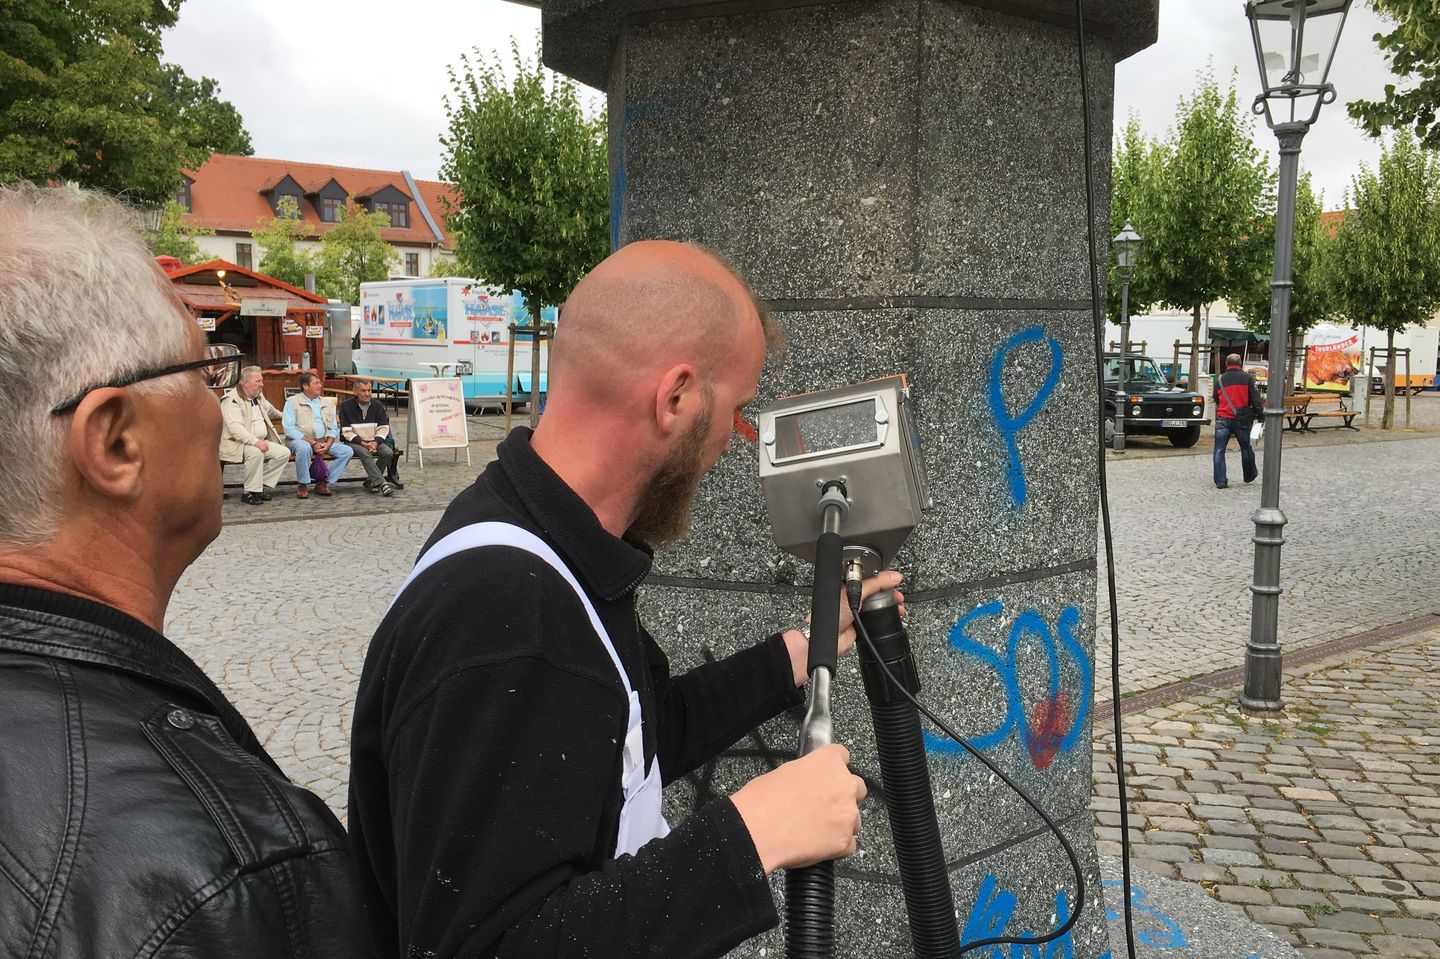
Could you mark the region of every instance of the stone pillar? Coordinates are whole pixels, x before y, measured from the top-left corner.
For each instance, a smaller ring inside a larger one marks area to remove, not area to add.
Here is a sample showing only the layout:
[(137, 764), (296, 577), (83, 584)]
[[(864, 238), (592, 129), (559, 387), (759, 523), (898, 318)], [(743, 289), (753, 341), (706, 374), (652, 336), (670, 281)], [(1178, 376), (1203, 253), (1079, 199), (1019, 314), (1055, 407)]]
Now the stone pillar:
[[(1072, 0), (894, 0), (786, 5), (752, 0), (679, 8), (661, 0), (545, 0), (546, 62), (609, 93), (613, 241), (663, 237), (701, 241), (730, 256), (789, 330), (789, 358), (766, 369), (758, 400), (904, 371), (910, 375), (935, 506), (896, 562), (909, 582), (909, 625), (927, 699), (1044, 804), (1079, 850), (1086, 875), (1086, 906), (1064, 955), (1092, 959), (1109, 950), (1090, 819), (1092, 652), (1095, 627), (1098, 409), (1087, 253), (1080, 76)], [(661, 554), (644, 598), (646, 619), (680, 669), (801, 619), (808, 606), (809, 568), (776, 549), (764, 514), (754, 441), (739, 439), (701, 487), (692, 536)], [(936, 738), (931, 744), (931, 767), (960, 921), (970, 938), (1045, 931), (1075, 905), (1074, 882), (1055, 840), (1029, 810), (974, 759)], [(837, 905), (842, 956), (909, 956), (909, 939), (884, 807), (871, 800), (859, 854), (840, 865)], [(1089, 67), (1099, 242), (1106, 256), (1114, 63), (1155, 40), (1157, 0), (1088, 0)], [(794, 751), (796, 718), (784, 716), (666, 793), (671, 818), (775, 765)], [(856, 660), (844, 662), (836, 685), (837, 735), (880, 791), (872, 730)], [(738, 949), (736, 956), (783, 955), (779, 930)]]

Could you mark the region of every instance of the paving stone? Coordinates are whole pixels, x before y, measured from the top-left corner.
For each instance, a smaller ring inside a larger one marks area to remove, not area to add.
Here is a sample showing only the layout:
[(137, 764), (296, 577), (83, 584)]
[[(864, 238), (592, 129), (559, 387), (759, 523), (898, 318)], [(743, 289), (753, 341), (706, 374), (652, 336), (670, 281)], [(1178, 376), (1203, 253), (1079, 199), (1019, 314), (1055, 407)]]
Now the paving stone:
[[(1190, 863), (1181, 863), (1177, 866), (1180, 877), (1189, 882), (1221, 883), (1230, 881), (1230, 873), (1225, 868), (1205, 863), (1188, 862)], [(1412, 909), (1412, 914), (1420, 915)]]
[(1368, 945), (1360, 935), (1324, 928), (1308, 928), (1300, 930), (1300, 938), (1306, 943), (1346, 950), (1351, 953), (1356, 953), (1364, 951)]
[(1262, 905), (1271, 905), (1274, 900), (1268, 891), (1247, 886), (1221, 885), (1215, 891), (1218, 898), (1223, 901), (1235, 904)]
[(1331, 905), (1329, 897), (1319, 891), (1303, 889), (1278, 889), (1272, 890), (1272, 895), (1277, 905), (1291, 906), (1303, 908), (1307, 906), (1318, 907)]
[(1380, 935), (1372, 937), (1370, 944), (1379, 954), (1400, 957), (1407, 959), (1440, 959), (1440, 945), (1435, 942), (1416, 938)]
[(1440, 919), (1440, 902), (1424, 899), (1408, 899), (1401, 902), (1405, 909), (1411, 916), (1430, 919)]
[(1414, 888), (1411, 883), (1395, 879), (1370, 877), (1355, 877), (1353, 881), (1358, 889), (1365, 893), (1387, 896), (1408, 895), (1414, 895)]
[(1318, 927), (1359, 934), (1378, 934), (1385, 931), (1379, 920), (1364, 912), (1346, 910), (1338, 912), (1316, 915), (1314, 923)]
[(1201, 855), (1204, 862), (1219, 866), (1249, 866), (1258, 867), (1262, 865), (1260, 858), (1256, 853), (1243, 851), (1224, 849), (1207, 848), (1201, 850)]
[(1290, 927), (1312, 926), (1311, 920), (1304, 911), (1298, 908), (1275, 905), (1247, 905), (1244, 910), (1252, 919), (1268, 926)]
[(1394, 878), (1394, 872), (1390, 867), (1364, 859), (1352, 859), (1328, 858), (1323, 862), (1328, 869), (1338, 875), (1350, 877), (1375, 877)]
[(1341, 909), (1354, 910), (1367, 913), (1395, 913), (1400, 911), (1400, 906), (1393, 900), (1371, 896), (1363, 896), (1344, 893), (1335, 893), (1335, 900)]
[(1426, 919), (1403, 917), (1386, 917), (1381, 921), (1388, 932), (1398, 936), (1421, 938), (1433, 941), (1440, 941), (1440, 923)]

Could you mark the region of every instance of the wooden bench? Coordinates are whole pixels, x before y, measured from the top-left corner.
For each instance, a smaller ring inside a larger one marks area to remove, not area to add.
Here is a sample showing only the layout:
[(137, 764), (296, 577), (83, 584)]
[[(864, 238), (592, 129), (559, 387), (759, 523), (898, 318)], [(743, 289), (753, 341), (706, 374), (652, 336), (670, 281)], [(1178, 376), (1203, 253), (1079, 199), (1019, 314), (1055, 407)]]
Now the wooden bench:
[(1308, 409), (1313, 397), (1309, 394), (1295, 394), (1297, 395), (1286, 396), (1283, 401), (1283, 414), (1286, 423), (1285, 430), (1298, 432), (1306, 430), (1309, 419)]
[(1359, 430), (1352, 424), (1359, 412), (1346, 406), (1344, 397), (1339, 394), (1313, 394), (1305, 415), (1306, 419), (1303, 429), (1313, 431), (1314, 427), (1310, 426), (1314, 419), (1330, 419), (1336, 421), (1329, 424), (1338, 427)]

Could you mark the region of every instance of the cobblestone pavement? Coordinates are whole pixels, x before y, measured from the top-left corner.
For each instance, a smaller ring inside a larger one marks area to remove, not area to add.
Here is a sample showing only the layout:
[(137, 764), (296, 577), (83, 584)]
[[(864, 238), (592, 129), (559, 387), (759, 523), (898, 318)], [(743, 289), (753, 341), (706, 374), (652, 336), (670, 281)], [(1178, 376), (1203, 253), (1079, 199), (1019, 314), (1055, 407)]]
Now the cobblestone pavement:
[[(1440, 436), (1422, 436), (1399, 442), (1284, 449), (1281, 505), (1288, 518), (1281, 564), (1280, 639), (1283, 647), (1295, 649), (1440, 610), (1440, 580), (1434, 565), (1440, 554)], [(1117, 566), (1123, 690), (1135, 692), (1242, 663), (1249, 627), (1254, 527), (1250, 517), (1260, 501), (1260, 483), (1240, 485), (1238, 455), (1231, 451), (1231, 488), (1214, 489), (1209, 460), (1186, 457), (1109, 462), (1109, 481)], [(1104, 595), (1103, 553), (1095, 667), (1097, 699), (1109, 700), (1109, 618)]]
[[(1288, 673), (1284, 693), (1290, 707), (1282, 720), (1248, 720), (1234, 708), (1237, 690), (1227, 690), (1124, 717), (1132, 852), (1136, 866), (1163, 876), (1198, 882), (1216, 899), (1233, 904), (1316, 959), (1440, 957), (1440, 653), (1440, 629)], [(1110, 730), (1096, 727), (1094, 811), (1101, 855), (1119, 855), (1120, 829)]]
[[(274, 502), (261, 507), (243, 506), (233, 492), (223, 508), (227, 528), (180, 582), (167, 619), (167, 633), (220, 683), (286, 771), (343, 812), (350, 711), (367, 640), (445, 504), (482, 469), (501, 433), (493, 417), (472, 419), (472, 466), (443, 454), (401, 467), (407, 489), (386, 500), (364, 493), (357, 483), (343, 483), (330, 499), (296, 500), (285, 486)], [(1292, 648), (1440, 609), (1440, 584), (1425, 563), (1440, 547), (1440, 499), (1435, 496), (1440, 436), (1402, 442), (1287, 450), (1284, 504), (1291, 520), (1282, 572), (1290, 591), (1282, 601), (1282, 638)], [(1126, 460), (1112, 465), (1111, 481), (1118, 553), (1125, 690), (1139, 690), (1241, 662), (1248, 621), (1251, 513), (1259, 499), (1258, 486), (1215, 491), (1200, 459)], [(1104, 621), (1096, 663), (1098, 700), (1110, 698)], [(377, 590), (347, 583), (385, 584)]]

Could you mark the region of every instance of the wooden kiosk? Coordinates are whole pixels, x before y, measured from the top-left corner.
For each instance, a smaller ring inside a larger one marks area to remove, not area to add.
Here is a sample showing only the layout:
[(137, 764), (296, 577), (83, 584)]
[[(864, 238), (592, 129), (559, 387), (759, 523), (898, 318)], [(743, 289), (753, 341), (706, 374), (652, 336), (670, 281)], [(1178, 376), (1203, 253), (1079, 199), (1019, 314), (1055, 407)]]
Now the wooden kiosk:
[(323, 334), (326, 299), (273, 278), (220, 259), (185, 267), (171, 257), (156, 258), (173, 283), (175, 291), (205, 333), (210, 344), (232, 343), (246, 359), (244, 365), (260, 366), (264, 372), (264, 395), (273, 405), (283, 407), (287, 391), (297, 390), (300, 373), (324, 371)]

